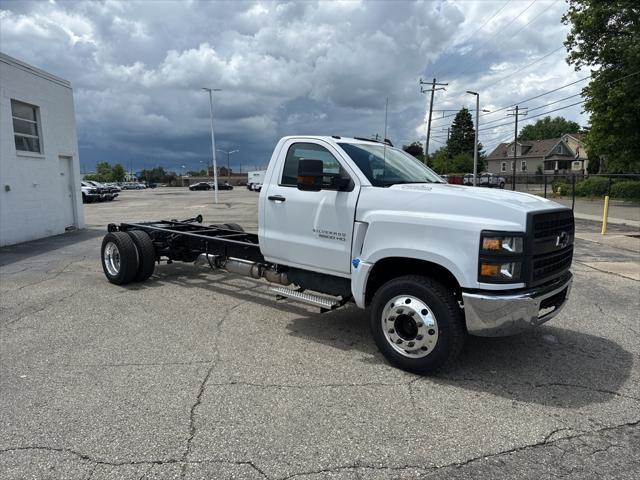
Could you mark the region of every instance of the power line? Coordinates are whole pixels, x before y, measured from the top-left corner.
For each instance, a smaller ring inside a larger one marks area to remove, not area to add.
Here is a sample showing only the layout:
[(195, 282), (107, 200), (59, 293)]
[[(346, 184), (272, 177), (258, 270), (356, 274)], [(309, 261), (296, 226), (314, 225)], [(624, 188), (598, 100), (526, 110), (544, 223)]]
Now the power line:
[[(462, 41), (461, 44), (472, 38), (485, 26), (503, 10), (512, 0), (507, 0), (498, 10), (485, 21), (475, 30)], [(448, 57), (447, 61), (443, 67), (448, 67), (451, 62), (451, 57)]]
[[(529, 108), (529, 111), (533, 111), (548, 107), (549, 106), (556, 104), (574, 97), (582, 95), (581, 93), (577, 93), (549, 103), (537, 107), (531, 108)], [(502, 118), (497, 118), (499, 119), (489, 121), (483, 123), (484, 126), (499, 122), (503, 120)], [(526, 102), (521, 102), (518, 104), (524, 103)]]
[[(581, 104), (585, 102), (585, 100), (580, 100), (582, 101), (578, 102), (561, 107), (536, 115), (527, 118), (527, 121), (528, 120), (542, 116), (561, 110), (577, 105)], [(511, 125), (511, 122), (501, 124), (490, 127), (488, 127), (483, 129), (479, 129), (479, 131), (493, 130), (493, 129), (506, 125)]]
[[(517, 104), (522, 104), (549, 94), (558, 91), (567, 87), (591, 78), (590, 75), (570, 83), (542, 93), (533, 97), (517, 102)], [(484, 116), (491, 115), (515, 106), (516, 102), (507, 106), (497, 109), (485, 114), (480, 116)]]
[[(540, 98), (578, 83), (591, 78), (590, 76), (587, 76), (567, 84), (542, 93), (537, 95), (497, 109), (491, 111), (491, 112), (480, 114), (480, 117), (484, 117), (490, 115), (492, 115), (505, 110), (513, 107), (517, 104), (523, 104), (535, 99)], [(435, 118), (434, 121), (452, 117), (458, 113), (446, 115)]]
[(524, 25), (518, 30), (511, 34), (510, 37), (512, 37), (519, 33), (532, 23), (534, 21), (542, 15), (550, 10), (559, 0), (555, 0), (552, 4), (548, 6), (544, 6), (540, 13), (534, 17), (528, 22)]
[[(530, 8), (531, 8), (537, 0), (533, 0), (530, 4), (515, 17), (502, 28), (506, 29), (511, 25)], [(470, 70), (479, 63), (476, 61), (456, 75), (462, 76), (466, 73), (470, 71)], [(497, 36), (501, 31), (499, 28), (495, 33), (485, 40), (484, 41), (485, 43), (488, 42)]]
[(551, 51), (534, 61), (524, 66), (508, 75), (497, 80), (493, 83), (495, 84), (499, 83), (532, 66), (541, 61), (560, 50), (565, 48), (564, 45)]

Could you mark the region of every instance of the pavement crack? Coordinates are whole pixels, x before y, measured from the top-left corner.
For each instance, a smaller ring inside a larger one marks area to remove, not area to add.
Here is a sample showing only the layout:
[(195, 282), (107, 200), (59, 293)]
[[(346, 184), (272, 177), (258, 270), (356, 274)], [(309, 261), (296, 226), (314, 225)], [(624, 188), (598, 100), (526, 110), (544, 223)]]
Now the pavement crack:
[(97, 465), (118, 466), (131, 465), (160, 464), (170, 464), (180, 462), (176, 459), (168, 459), (162, 460), (158, 459), (121, 461), (117, 462), (94, 458), (90, 455), (79, 452), (73, 449), (40, 445), (31, 445), (27, 446), (21, 446), (0, 448), (0, 455), (4, 453), (19, 451), (28, 451), (32, 450), (41, 451), (46, 451), (71, 455), (81, 460), (93, 463)]
[[(279, 478), (279, 480), (287, 480), (302, 476), (327, 473), (336, 473), (340, 471), (362, 469), (371, 469), (380, 471), (389, 470), (398, 470), (417, 469), (429, 472), (434, 472), (449, 468), (461, 468), (478, 461), (489, 459), (498, 459), (502, 456), (534, 448), (545, 446), (551, 446), (560, 449), (563, 453), (563, 457), (566, 452), (558, 443), (573, 439), (580, 439), (585, 436), (590, 435), (595, 435), (622, 428), (632, 426), (636, 426), (640, 424), (640, 420), (635, 421), (585, 432), (581, 432), (554, 440), (550, 440), (553, 434), (564, 429), (562, 428), (554, 430), (543, 438), (540, 442), (516, 447), (492, 453), (476, 456), (460, 462), (455, 462), (447, 464), (433, 466), (417, 465), (392, 466), (369, 465), (356, 463), (339, 466), (329, 467), (312, 471), (300, 472)], [(602, 450), (611, 448), (610, 446)]]
[[(69, 262), (63, 266), (60, 270), (56, 271), (47, 271), (42, 275), (47, 275), (46, 277), (34, 282), (23, 285), (11, 291), (19, 291), (25, 288), (32, 287), (38, 285), (42, 283), (51, 281), (55, 279), (62, 274), (66, 272), (69, 267), (74, 264), (84, 261), (88, 257), (85, 255), (80, 259)], [(54, 274), (50, 276), (50, 274)]]
[(90, 368), (95, 367), (99, 368), (106, 367), (127, 367), (150, 366), (185, 366), (206, 364), (210, 364), (211, 360), (193, 360), (195, 361), (179, 362), (151, 362), (117, 363), (76, 364), (75, 363), (58, 365), (52, 364), (49, 366), (75, 367)]
[(67, 295), (59, 298), (55, 301), (47, 304), (40, 308), (36, 310), (25, 313), (12, 320), (5, 323), (2, 327), (7, 327), (12, 325), (22, 320), (27, 317), (34, 315), (46, 310), (55, 305), (61, 303), (80, 292), (75, 291)]
[(192, 405), (190, 411), (189, 438), (188, 436), (185, 450), (182, 456), (182, 478), (184, 478), (186, 474), (186, 468), (189, 454), (191, 453), (191, 446), (197, 430), (195, 416), (196, 410), (201, 403), (204, 392), (208, 381), (215, 366), (213, 362), (209, 367), (204, 378), (199, 387), (195, 402)]
[(356, 383), (332, 383), (307, 385), (291, 384), (260, 383), (240, 381), (229, 381), (227, 382), (214, 382), (208, 383), (208, 385), (215, 386), (243, 386), (259, 388), (280, 388), (303, 389), (326, 388), (357, 387), (380, 386), (396, 387), (406, 385), (406, 383), (384, 383), (378, 382)]

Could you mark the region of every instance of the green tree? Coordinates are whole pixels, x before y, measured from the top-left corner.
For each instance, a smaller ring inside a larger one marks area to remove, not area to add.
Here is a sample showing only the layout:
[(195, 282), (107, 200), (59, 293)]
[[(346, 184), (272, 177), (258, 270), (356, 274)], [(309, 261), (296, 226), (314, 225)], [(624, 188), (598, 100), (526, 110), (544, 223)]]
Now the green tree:
[(446, 147), (442, 147), (437, 150), (430, 155), (431, 166), (436, 172), (440, 174), (444, 174), (448, 173), (448, 165), (450, 156)]
[(109, 181), (116, 182), (123, 182), (125, 179), (125, 173), (126, 173), (122, 165), (121, 164), (118, 164), (114, 165), (111, 171), (111, 180)]
[(406, 152), (418, 159), (424, 162), (424, 151), (423, 147), (421, 143), (416, 141), (408, 145), (403, 145), (402, 149)]
[(558, 138), (564, 134), (578, 133), (580, 130), (580, 126), (575, 122), (559, 117), (551, 118), (549, 115), (543, 118), (538, 120), (533, 124), (529, 124), (522, 128), (518, 137), (521, 140), (539, 140), (553, 138)]
[[(432, 167), (438, 174), (463, 174), (473, 172), (473, 155), (468, 153), (462, 153), (452, 156), (446, 147), (442, 147), (432, 154)], [(481, 164), (479, 158), (479, 165), (478, 172), (482, 172)]]
[(99, 162), (96, 166), (96, 173), (95, 175), (98, 180), (96, 181), (105, 182), (110, 182), (112, 177), (112, 166), (107, 162)]
[(563, 23), (572, 25), (565, 43), (568, 53), (567, 62), (574, 65), (576, 69), (592, 66), (591, 81), (583, 90), (585, 101), (584, 107), (590, 114), (591, 128), (587, 135), (586, 142), (590, 153), (607, 156), (606, 171), (611, 172), (640, 172), (640, 156), (637, 152), (640, 140), (640, 79), (637, 74), (640, 69), (640, 11), (637, 0), (570, 0), (568, 12), (562, 18)]
[[(449, 138), (447, 142), (447, 148), (451, 158), (463, 153), (473, 155), (474, 151), (475, 131), (471, 114), (467, 108), (462, 108), (456, 115), (452, 124)], [(479, 142), (478, 149), (479, 153), (482, 150), (482, 146)]]
[(168, 172), (162, 167), (155, 167), (152, 169), (145, 169), (141, 171), (141, 178), (148, 182), (153, 183), (170, 183), (176, 180), (177, 176), (174, 172)]

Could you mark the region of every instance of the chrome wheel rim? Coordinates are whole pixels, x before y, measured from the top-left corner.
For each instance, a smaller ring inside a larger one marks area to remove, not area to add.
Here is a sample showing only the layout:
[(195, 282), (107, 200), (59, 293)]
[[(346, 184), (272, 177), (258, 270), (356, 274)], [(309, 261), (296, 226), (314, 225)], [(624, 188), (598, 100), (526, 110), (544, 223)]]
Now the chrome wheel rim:
[(115, 243), (110, 242), (105, 246), (103, 258), (104, 263), (108, 272), (111, 276), (117, 276), (120, 270), (121, 260), (119, 249)]
[(393, 298), (386, 304), (383, 310), (381, 321), (382, 330), (388, 343), (395, 351), (408, 358), (422, 358), (430, 354), (434, 349), (438, 340), (438, 325), (434, 314), (422, 300), (410, 295), (401, 295)]

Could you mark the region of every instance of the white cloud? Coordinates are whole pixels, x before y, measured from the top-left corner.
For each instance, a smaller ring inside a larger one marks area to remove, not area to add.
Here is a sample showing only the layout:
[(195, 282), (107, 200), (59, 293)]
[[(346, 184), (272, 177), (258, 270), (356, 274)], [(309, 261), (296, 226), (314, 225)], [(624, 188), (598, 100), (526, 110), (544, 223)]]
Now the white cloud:
[[(437, 92), (435, 109), (456, 109), (473, 101), (464, 91), (471, 89), (480, 91), (483, 105), (497, 108), (579, 78), (563, 61), (563, 51), (508, 79), (500, 79), (561, 45), (567, 28), (559, 23), (563, 2), (539, 2), (500, 32), (527, 4), (513, 2), (473, 35), (480, 25), (503, 5), (503, 1), (457, 3), (449, 0), (437, 2), (420, 1), (358, 2), (116, 2), (4, 3), (0, 16), (2, 51), (73, 81), (83, 155), (90, 159), (110, 148), (122, 155), (198, 161), (208, 156), (208, 103), (202, 85), (224, 88), (216, 97), (216, 127), (221, 145), (242, 145), (243, 156), (266, 156), (279, 135), (297, 133), (381, 134), (380, 112), (388, 95), (390, 102), (389, 132), (401, 140), (424, 136), (425, 96), (418, 93), (418, 78), (435, 76), (451, 84), (446, 92)], [(573, 119), (580, 119), (579, 110), (568, 110)], [(446, 127), (445, 118), (434, 123)]]

